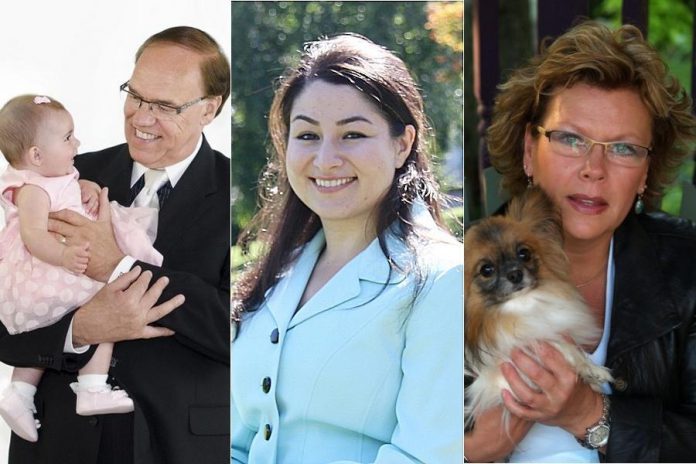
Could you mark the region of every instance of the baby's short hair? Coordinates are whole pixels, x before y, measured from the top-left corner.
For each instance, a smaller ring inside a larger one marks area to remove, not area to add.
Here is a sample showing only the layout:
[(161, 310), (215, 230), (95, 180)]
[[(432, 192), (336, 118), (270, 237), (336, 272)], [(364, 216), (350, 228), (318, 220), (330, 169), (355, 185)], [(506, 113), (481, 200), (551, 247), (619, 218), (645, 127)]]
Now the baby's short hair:
[(23, 153), (35, 144), (38, 127), (47, 115), (49, 110), (65, 110), (64, 106), (54, 98), (38, 95), (29, 94), (17, 96), (11, 99), (0, 109), (0, 150), (10, 165), (16, 166), (20, 161)]

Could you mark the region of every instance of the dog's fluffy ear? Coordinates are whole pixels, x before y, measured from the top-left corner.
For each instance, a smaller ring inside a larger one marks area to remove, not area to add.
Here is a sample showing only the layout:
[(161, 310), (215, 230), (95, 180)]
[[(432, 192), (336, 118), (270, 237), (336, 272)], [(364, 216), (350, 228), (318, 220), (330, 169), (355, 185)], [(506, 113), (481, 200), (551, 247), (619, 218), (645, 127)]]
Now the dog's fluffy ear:
[(508, 209), (508, 215), (518, 221), (538, 239), (538, 253), (545, 265), (545, 269), (556, 275), (560, 280), (568, 280), (568, 265), (567, 258), (562, 248), (563, 240), (562, 222), (560, 212), (541, 188), (535, 187), (527, 190), (524, 194), (512, 200)]
[(525, 191), (523, 195), (514, 198), (511, 202), (508, 209), (508, 215), (512, 218), (528, 226), (539, 238), (543, 238), (560, 243), (562, 242), (562, 227), (560, 214), (551, 200), (541, 188), (537, 187), (533, 187)]

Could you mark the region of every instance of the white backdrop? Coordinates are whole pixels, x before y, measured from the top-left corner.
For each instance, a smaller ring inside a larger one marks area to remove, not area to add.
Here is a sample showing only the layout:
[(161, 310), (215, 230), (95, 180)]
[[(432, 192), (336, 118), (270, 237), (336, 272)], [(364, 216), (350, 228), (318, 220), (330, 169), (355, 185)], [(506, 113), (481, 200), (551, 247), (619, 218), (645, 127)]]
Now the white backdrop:
[[(231, 25), (229, 0), (121, 0), (117, 2), (101, 2), (90, 0), (74, 0), (63, 2), (48, 0), (25, 0), (21, 2), (4, 2), (0, 8), (0, 106), (16, 95), (27, 93), (48, 94), (61, 101), (72, 114), (75, 124), (75, 133), (81, 142), (80, 153), (96, 150), (124, 142), (122, 111), (118, 87), (130, 77), (137, 48), (150, 35), (171, 26), (186, 25), (203, 29), (216, 39), (230, 59)], [(205, 131), (211, 146), (229, 156), (231, 135), (231, 110), (228, 99), (225, 109)], [(9, 429), (0, 419), (0, 463), (6, 463)], [(0, 388), (4, 388), (9, 371), (8, 366), (0, 365)], [(0, 170), (5, 169), (6, 163), (0, 156)]]

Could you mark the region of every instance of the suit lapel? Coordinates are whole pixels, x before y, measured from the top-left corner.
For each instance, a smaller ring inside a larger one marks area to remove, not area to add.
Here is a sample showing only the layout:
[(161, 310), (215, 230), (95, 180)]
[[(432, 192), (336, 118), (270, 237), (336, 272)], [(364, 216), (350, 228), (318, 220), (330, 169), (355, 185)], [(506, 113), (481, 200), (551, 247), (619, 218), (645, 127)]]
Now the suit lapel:
[[(206, 197), (229, 190), (229, 185), (222, 186), (218, 185), (218, 177), (215, 171), (215, 155), (204, 137), (200, 149), (171, 193), (167, 201), (159, 212), (158, 234), (154, 246), (166, 257), (169, 251), (177, 246), (179, 235), (185, 230), (196, 225), (197, 219), (216, 206), (215, 202), (206, 201)], [(130, 194), (130, 184), (133, 162), (125, 143), (120, 150), (94, 172), (85, 171), (85, 178), (90, 178), (102, 186), (109, 187), (109, 198), (125, 206), (129, 206)], [(86, 169), (90, 166), (81, 166), (78, 156), (75, 167)]]
[(133, 162), (128, 151), (127, 146), (124, 144), (122, 149), (106, 164), (94, 175), (94, 179), (98, 184), (109, 188), (109, 199), (115, 201), (124, 206), (129, 206), (128, 202), (130, 198), (130, 181)]
[(210, 202), (205, 201), (207, 197), (216, 193), (220, 190), (215, 172), (214, 154), (204, 137), (201, 147), (193, 160), (177, 184), (171, 192), (166, 202), (160, 210), (159, 215), (158, 235), (154, 246), (166, 256), (169, 249), (176, 247), (178, 235), (187, 228), (195, 226), (197, 217), (207, 214), (208, 210), (215, 205)]

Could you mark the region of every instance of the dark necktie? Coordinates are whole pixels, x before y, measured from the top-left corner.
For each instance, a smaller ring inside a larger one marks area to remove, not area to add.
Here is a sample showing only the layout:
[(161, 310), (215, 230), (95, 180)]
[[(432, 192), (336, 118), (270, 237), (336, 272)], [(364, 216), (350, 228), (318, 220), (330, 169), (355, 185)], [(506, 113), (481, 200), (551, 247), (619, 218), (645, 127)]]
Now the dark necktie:
[[(173, 189), (172, 183), (169, 180), (160, 187), (157, 192), (159, 204), (159, 208), (161, 209), (171, 193)], [(130, 189), (129, 203), (127, 204), (131, 205), (140, 192), (144, 187), (145, 183), (145, 175), (143, 174)]]
[(130, 194), (129, 198), (128, 205), (132, 205), (133, 201), (134, 201), (138, 194), (143, 188), (145, 184), (145, 178), (144, 174), (143, 174), (130, 189)]
[(161, 209), (168, 198), (173, 189), (173, 188), (169, 180), (160, 187), (157, 192), (159, 203), (159, 208)]

